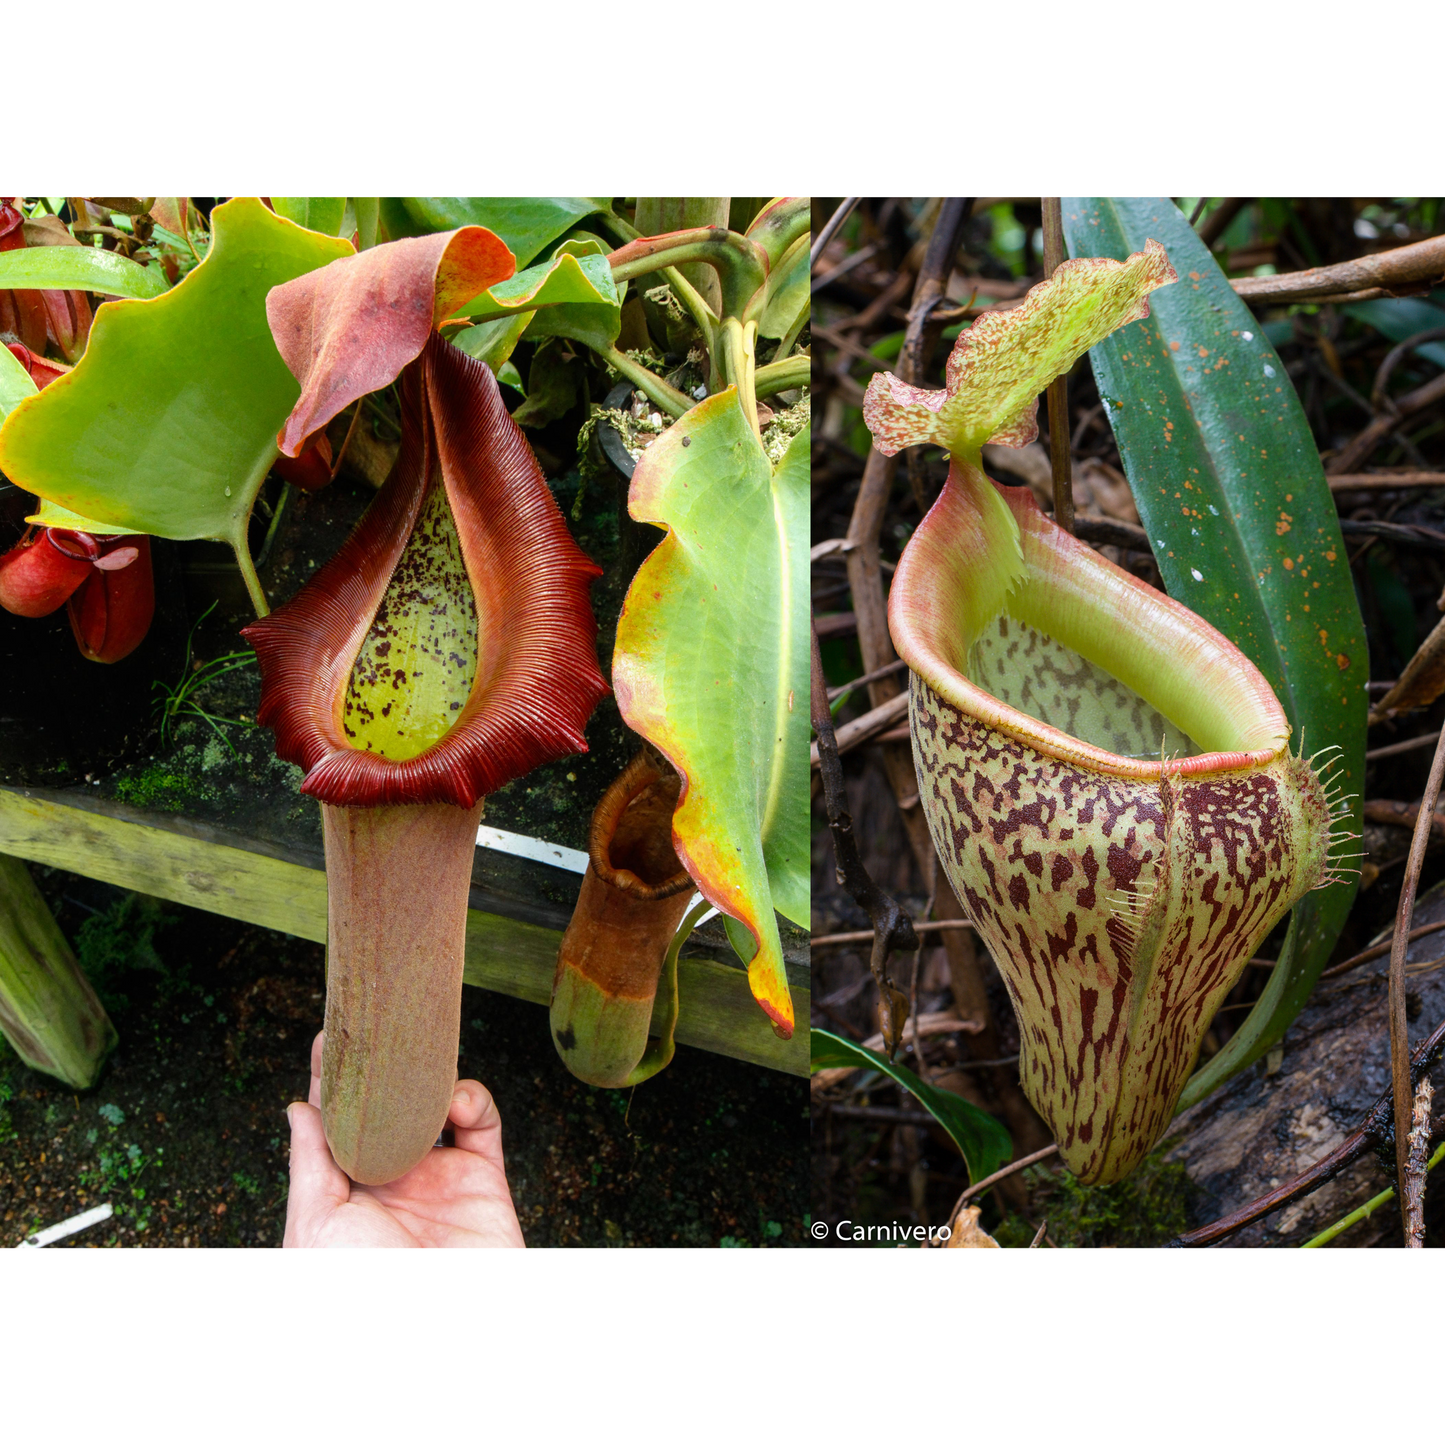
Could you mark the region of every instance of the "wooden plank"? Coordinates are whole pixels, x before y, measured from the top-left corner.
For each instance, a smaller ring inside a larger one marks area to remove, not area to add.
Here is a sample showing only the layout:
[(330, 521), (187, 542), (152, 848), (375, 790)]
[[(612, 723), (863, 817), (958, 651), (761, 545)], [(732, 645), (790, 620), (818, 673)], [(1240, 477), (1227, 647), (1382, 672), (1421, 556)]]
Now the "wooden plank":
[[(256, 850), (71, 805), (0, 787), (0, 852), (322, 943), (326, 938), (326, 880), (324, 870)], [(676, 1032), (677, 1042), (802, 1076), (808, 1073), (809, 992), (801, 979), (791, 980), (798, 1026), (791, 1041), (778, 1040), (750, 995), (744, 970), (709, 957), (684, 955), (679, 962), (680, 1014)], [(544, 1005), (549, 1001), (560, 931), (473, 908), (468, 914), (466, 982)]]
[(324, 871), (247, 851), (0, 788), (0, 851), (148, 894), (323, 943), (326, 939), (326, 883)]

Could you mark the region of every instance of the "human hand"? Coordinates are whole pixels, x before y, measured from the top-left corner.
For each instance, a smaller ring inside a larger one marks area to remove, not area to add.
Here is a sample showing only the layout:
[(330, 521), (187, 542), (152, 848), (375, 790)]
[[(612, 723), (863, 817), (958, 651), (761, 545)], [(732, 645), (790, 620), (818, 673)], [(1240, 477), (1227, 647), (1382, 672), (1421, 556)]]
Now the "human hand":
[(318, 1034), (312, 1049), (309, 1101), (291, 1104), (286, 1111), (291, 1128), (290, 1188), (283, 1246), (308, 1248), (522, 1247), (524, 1243), (505, 1175), (499, 1114), (490, 1093), (474, 1079), (457, 1083), (447, 1121), (455, 1135), (455, 1147), (434, 1148), (410, 1173), (384, 1186), (354, 1184), (334, 1161), (326, 1143), (319, 1103), (323, 1034)]

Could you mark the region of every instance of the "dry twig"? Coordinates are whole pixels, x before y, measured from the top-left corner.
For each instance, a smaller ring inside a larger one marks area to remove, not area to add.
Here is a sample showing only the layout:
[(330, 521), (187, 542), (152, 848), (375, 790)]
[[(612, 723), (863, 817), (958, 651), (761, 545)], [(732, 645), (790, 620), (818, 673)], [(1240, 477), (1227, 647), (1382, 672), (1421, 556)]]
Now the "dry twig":
[[(1323, 982), (1340, 976), (1364, 964), (1375, 960), (1390, 952), (1393, 945), (1391, 940), (1366, 949), (1327, 969), (1320, 974), (1319, 981)], [(1445, 928), (1445, 920), (1410, 930), (1409, 942), (1413, 942), (1420, 938)]]
[[(1069, 441), (1067, 377), (1062, 375), (1051, 382), (1046, 392), (1050, 437), (1054, 514), (1055, 523), (1066, 532), (1074, 533), (1074, 511)], [(1046, 278), (1051, 276), (1067, 256), (1063, 234), (1060, 197), (1042, 199), (1044, 254), (1044, 270)]]
[(1413, 1101), (1405, 994), (1405, 965), (1411, 921), (1433, 815), (1445, 772), (1445, 733), (1441, 734), (1420, 804), (1400, 898), (1389, 975), (1389, 1025), (1397, 1170), (1397, 1191), (1402, 1203), (1403, 1215), (1410, 1115)]
[(1404, 470), (1396, 472), (1354, 473), (1334, 473), (1327, 478), (1331, 492), (1399, 489), (1421, 487), (1445, 487), (1445, 472), (1413, 470)]
[(1415, 738), (1369, 750), (1365, 753), (1365, 761), (1370, 762), (1431, 746), (1438, 740), (1440, 733), (1436, 731)]
[(1405, 1175), (1405, 1202), (1404, 1207), (1406, 1246), (1410, 1248), (1424, 1248), (1424, 1198), (1427, 1169), (1426, 1161), (1431, 1134), (1431, 1109), (1433, 1093), (1431, 1081), (1426, 1077), (1420, 1080), (1415, 1095)]
[(1362, 465), (1384, 439), (1403, 420), (1445, 399), (1445, 371), (1440, 376), (1393, 400), (1389, 409), (1378, 416), (1332, 459), (1326, 468), (1327, 474), (1332, 476), (1350, 473)]
[(908, 999), (893, 985), (888, 966), (892, 951), (917, 951), (919, 944), (910, 919), (892, 896), (878, 886), (864, 867), (853, 830), (832, 723), (817, 636), (813, 630), (811, 645), (811, 715), (817, 742), (829, 826), (833, 839), (838, 881), (868, 914), (874, 930), (870, 967), (879, 989), (883, 1039), (890, 1059), (897, 1050)]
[(955, 1205), (948, 1224), (952, 1225), (967, 1202), (995, 1184), (1017, 1173), (1058, 1153), (1058, 1143), (1053, 1143), (1007, 1165), (964, 1190)]
[(810, 250), (810, 270), (815, 267), (819, 258), (830, 241), (858, 203), (860, 197), (849, 197), (844, 199), (822, 227)]
[[(872, 937), (871, 931), (851, 931), (834, 934), (816, 936), (811, 939), (811, 947), (838, 946), (866, 941)], [(959, 928), (966, 928), (972, 926), (965, 920), (957, 919), (933, 920), (913, 923), (915, 932), (920, 934)]]
[(1395, 290), (1420, 288), (1445, 276), (1445, 236), (1436, 236), (1416, 243), (1337, 264), (1271, 276), (1240, 278), (1230, 282), (1237, 294), (1250, 302), (1363, 300)]
[(1442, 619), (1420, 645), (1392, 689), (1371, 707), (1368, 724), (1373, 725), (1401, 713), (1428, 706), (1445, 690), (1445, 619)]
[[(839, 756), (853, 749), (908, 715), (908, 693), (900, 693), (887, 702), (852, 720), (836, 730), (835, 747)], [(818, 768), (821, 764), (821, 753), (819, 743), (815, 741), (811, 750), (811, 767)]]

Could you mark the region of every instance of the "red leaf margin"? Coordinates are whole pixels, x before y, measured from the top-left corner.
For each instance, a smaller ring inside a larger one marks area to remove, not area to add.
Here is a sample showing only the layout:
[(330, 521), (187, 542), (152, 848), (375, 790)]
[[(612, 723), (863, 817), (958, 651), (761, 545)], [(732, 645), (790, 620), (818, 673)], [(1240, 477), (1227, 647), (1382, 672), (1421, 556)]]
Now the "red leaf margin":
[[(277, 755), (305, 769), (301, 791), (341, 807), (440, 802), (465, 807), (546, 762), (588, 749), (583, 730), (592, 710), (609, 689), (598, 667), (589, 589), (602, 570), (577, 548), (523, 434), (507, 413), (490, 370), (433, 334), (417, 362), (402, 374), (403, 444), (393, 472), (347, 542), (292, 600), (242, 631), (258, 656), (263, 685), (257, 721), (275, 731)], [(454, 726), (433, 746), (412, 759), (397, 762), (351, 746), (339, 719), (352, 668), (420, 511), (428, 479), (438, 473), (447, 489), (480, 619), (477, 669), (471, 693)]]

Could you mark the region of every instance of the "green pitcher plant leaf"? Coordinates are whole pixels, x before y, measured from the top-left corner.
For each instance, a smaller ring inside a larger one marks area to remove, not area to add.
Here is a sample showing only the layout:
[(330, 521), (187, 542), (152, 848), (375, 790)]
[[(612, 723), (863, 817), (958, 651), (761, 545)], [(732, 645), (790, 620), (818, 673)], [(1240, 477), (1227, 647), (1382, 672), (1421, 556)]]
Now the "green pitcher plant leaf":
[(619, 619), (611, 680), (624, 721), (666, 756), (684, 779), (683, 797), (672, 822), (676, 852), (706, 898), (732, 921), (729, 934), (747, 964), (752, 992), (781, 1035), (789, 1036), (795, 1023), (774, 909), (805, 927), (809, 906), (807, 619), (809, 432), (802, 430), (774, 471), (743, 412), (736, 390), (731, 387), (692, 408), (645, 452), (630, 483), (630, 515), (668, 529), (668, 535), (637, 570)]
[(98, 536), (139, 535), (137, 529), (124, 527), (111, 523), (104, 523), (72, 511), (48, 500), (42, 499), (35, 513), (26, 517), (26, 521), (43, 526), (88, 532)]
[(760, 248), (766, 257), (770, 270), (776, 271), (782, 259), (802, 237), (809, 233), (811, 224), (811, 203), (808, 197), (778, 197), (768, 202), (749, 223), (745, 235)]
[(382, 203), (383, 215), (394, 217), (401, 208), (417, 234), (452, 230), (469, 225), (481, 226), (500, 236), (516, 257), (518, 267), (528, 266), (547, 246), (588, 216), (611, 210), (609, 198), (426, 198), (405, 198), (396, 209)]
[(599, 299), (579, 296), (535, 313), (529, 332), (529, 339), (538, 340), (551, 335), (579, 342), (604, 355), (613, 347), (621, 331), (621, 307), (623, 291), (612, 279), (611, 267), (601, 243), (594, 240), (568, 239), (557, 247), (555, 257), (572, 256), (582, 267), (591, 266), (594, 270), (587, 274), (600, 275), (596, 268), (605, 268), (610, 292), (598, 285)]
[(72, 289), (141, 300), (156, 298), (167, 292), (169, 284), (159, 265), (143, 266), (116, 253), (85, 246), (45, 245), (0, 253), (0, 289)]
[(1005, 1127), (993, 1116), (959, 1096), (928, 1084), (906, 1067), (890, 1061), (886, 1054), (860, 1046), (826, 1030), (813, 1027), (810, 1031), (810, 1069), (814, 1073), (827, 1068), (860, 1068), (880, 1071), (910, 1093), (951, 1137), (964, 1157), (972, 1183), (988, 1178), (1012, 1158), (1013, 1142)]
[(1065, 1164), (1086, 1183), (1109, 1183), (1130, 1173), (1166, 1129), (1213, 1016), (1270, 930), (1310, 889), (1331, 886), (1338, 871), (1333, 797), (1311, 764), (1289, 750), (1290, 724), (1268, 681), (1232, 641), (1195, 612), (1103, 558), (1042, 514), (1027, 487), (999, 487), (981, 471), (983, 443), (1026, 445), (1036, 434), (1037, 394), (1116, 328), (1131, 347), (1150, 316), (1151, 292), (1179, 284), (1166, 250), (1150, 235), (1128, 259), (1071, 259), (1011, 311), (981, 316), (953, 348), (944, 392), (925, 392), (884, 373), (869, 382), (863, 416), (882, 452), (933, 440), (952, 452), (946, 486), (900, 557), (889, 599), (889, 632), (910, 670), (910, 724), (924, 812), (944, 870), (1004, 977), (1019, 1021), (1021, 1087), (1052, 1128)]
[(766, 289), (766, 298), (759, 324), (759, 334), (766, 338), (781, 339), (792, 331), (798, 318), (810, 304), (809, 236), (805, 234), (798, 239), (770, 273)]
[(452, 343), (466, 354), (488, 365), (500, 381), (522, 390), (518, 373), (509, 360), (536, 313), (526, 312), (518, 316), (506, 316), (461, 329), (451, 337)]
[[(0, 422), (4, 419), (19, 401), (35, 395), (39, 389), (25, 368), (4, 345), (0, 345)], [(98, 535), (130, 534), (131, 529), (107, 526), (42, 499), (36, 514), (27, 517), (25, 521), (45, 526), (87, 532)]]
[(0, 420), (8, 415), (19, 402), (37, 394), (38, 388), (25, 367), (4, 345), (0, 343)]
[(277, 214), (304, 228), (331, 236), (341, 236), (347, 206), (347, 197), (284, 198), (272, 196), (271, 204)]
[(254, 499), (277, 454), (276, 436), (300, 390), (277, 350), (266, 318), (266, 297), (271, 288), (352, 251), (349, 242), (319, 235), (278, 217), (256, 199), (239, 198), (218, 206), (212, 214), (213, 240), (206, 259), (164, 297), (106, 303), (97, 312), (87, 351), (73, 371), (15, 407), (0, 430), (0, 469), (18, 485), (71, 512), (94, 519), (99, 530), (141, 532), (182, 540), (206, 538), (228, 542), (249, 572), (245, 532)]
[(543, 307), (572, 304), (620, 308), (621, 301), (604, 254), (576, 255), (559, 248), (559, 252), (547, 261), (531, 267), (492, 287), (460, 308), (455, 314), (478, 321), (516, 315)]
[[(1269, 681), (1306, 756), (1337, 749), (1332, 780), (1346, 796), (1363, 791), (1368, 661), (1363, 625), (1335, 508), (1302, 406), (1275, 350), (1187, 221), (1169, 199), (1074, 198), (1063, 201), (1065, 231), (1072, 255), (1123, 257), (1150, 237), (1162, 242), (1182, 280), (1154, 298), (1152, 317), (1096, 346), (1091, 359), (1141, 518), (1168, 591), (1233, 641)], [(1242, 1026), (1188, 1084), (1179, 1104), (1186, 1108), (1273, 1047), (1300, 1009), (1329, 956), (1354, 899), (1358, 880), (1352, 877), (1300, 900), (1267, 989)], [(1354, 796), (1342, 832), (1359, 834), (1363, 801)]]

